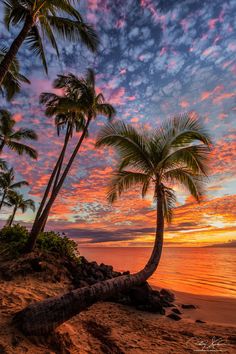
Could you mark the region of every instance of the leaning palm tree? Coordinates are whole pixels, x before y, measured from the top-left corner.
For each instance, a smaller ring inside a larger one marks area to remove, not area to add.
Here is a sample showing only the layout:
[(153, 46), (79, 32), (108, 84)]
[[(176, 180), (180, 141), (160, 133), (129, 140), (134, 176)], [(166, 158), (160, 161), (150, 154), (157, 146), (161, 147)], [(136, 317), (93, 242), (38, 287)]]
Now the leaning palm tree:
[(12, 224), (14, 220), (16, 212), (19, 208), (24, 214), (28, 209), (35, 211), (35, 204), (33, 200), (31, 199), (24, 199), (24, 196), (21, 194), (16, 193), (18, 192), (12, 191), (8, 193), (8, 201), (9, 205), (14, 206), (12, 214), (9, 218), (8, 222), (7, 223), (8, 226), (12, 226)]
[(15, 316), (15, 322), (22, 331), (28, 334), (42, 335), (48, 333), (56, 327), (99, 300), (104, 300), (120, 292), (130, 289), (134, 285), (142, 284), (154, 273), (159, 263), (162, 251), (164, 231), (164, 220), (170, 221), (175, 200), (173, 185), (180, 185), (185, 187), (195, 199), (200, 200), (204, 179), (206, 177), (208, 165), (207, 161), (211, 143), (210, 138), (198, 120), (191, 115), (177, 117), (170, 121), (152, 134), (137, 132), (133, 127), (120, 122), (108, 125), (100, 132), (97, 142), (97, 146), (107, 145), (115, 147), (120, 155), (120, 160), (108, 193), (108, 201), (113, 202), (130, 188), (140, 185), (142, 190), (142, 196), (146, 195), (149, 187), (153, 187), (157, 213), (155, 241), (151, 256), (144, 268), (135, 274), (122, 276), (97, 283), (91, 286), (74, 290), (64, 295), (51, 298), (41, 302), (30, 305)]
[[(57, 129), (60, 131), (61, 127), (66, 127), (66, 133), (63, 147), (61, 153), (53, 170), (46, 189), (40, 206), (37, 213), (25, 251), (28, 252), (32, 251), (39, 233), (44, 227), (53, 204), (57, 196), (60, 191), (74, 161), (85, 138), (88, 134), (88, 129), (91, 123), (98, 115), (102, 115), (111, 119), (115, 114), (115, 110), (112, 105), (106, 102), (102, 93), (96, 94), (95, 76), (93, 70), (88, 69), (84, 78), (79, 78), (73, 74), (63, 75), (59, 75), (57, 80), (53, 83), (55, 88), (64, 90), (64, 95), (63, 97), (50, 93), (45, 93), (41, 95), (41, 102), (46, 105), (46, 115), (51, 116), (55, 116)], [(74, 130), (82, 130), (82, 132), (74, 149), (64, 169), (62, 167), (69, 139), (72, 135)]]
[[(0, 91), (5, 98), (9, 101), (18, 93), (19, 93), (21, 88), (21, 84), (24, 83), (30, 84), (30, 82), (24, 75), (20, 73), (20, 69), (18, 60), (15, 58), (11, 63), (11, 64), (8, 71), (3, 80), (1, 85), (0, 86)], [(3, 60), (6, 54), (7, 50), (5, 47), (1, 47), (3, 48), (0, 48), (0, 65)]]
[(13, 168), (12, 168), (8, 170), (8, 171), (0, 173), (0, 188), (1, 192), (0, 209), (1, 211), (1, 209), (4, 204), (5, 200), (9, 194), (10, 193), (14, 192), (15, 190), (24, 186), (28, 186), (29, 185), (27, 181), (23, 180), (18, 182), (15, 182), (15, 176)]
[(5, 19), (5, 24), (8, 29), (12, 26), (22, 26), (21, 30), (11, 45), (0, 65), (0, 87), (2, 84), (3, 80), (18, 52), (18, 51), (24, 41), (35, 56), (39, 56), (47, 73), (47, 62), (45, 52), (44, 42), (48, 41), (59, 57), (59, 50), (57, 44), (57, 37), (61, 38), (67, 41), (74, 42), (81, 40), (90, 50), (95, 51), (98, 45), (98, 38), (93, 28), (84, 22), (82, 16), (72, 4), (80, 1), (64, 0), (22, 0), (18, 1), (14, 0), (4, 0)]
[(0, 112), (0, 154), (1, 154), (5, 146), (21, 155), (24, 153), (33, 159), (37, 159), (37, 151), (31, 147), (20, 141), (24, 140), (37, 140), (37, 135), (32, 129), (21, 128), (17, 130), (14, 129), (16, 122), (12, 117), (11, 113), (9, 111), (1, 109)]

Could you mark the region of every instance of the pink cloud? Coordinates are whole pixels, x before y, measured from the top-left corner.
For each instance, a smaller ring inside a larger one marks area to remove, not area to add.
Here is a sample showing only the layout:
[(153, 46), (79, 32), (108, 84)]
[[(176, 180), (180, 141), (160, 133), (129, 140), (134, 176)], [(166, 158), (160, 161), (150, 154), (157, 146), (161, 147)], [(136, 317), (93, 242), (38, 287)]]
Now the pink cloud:
[(123, 19), (119, 19), (116, 23), (115, 27), (116, 25), (116, 29), (117, 27), (119, 29), (124, 27), (125, 25), (125, 21)]
[(115, 105), (115, 104), (119, 105), (123, 105), (124, 104), (125, 92), (125, 88), (123, 87), (119, 87), (121, 88), (114, 89), (112, 93), (111, 93), (109, 98), (109, 102)]
[(206, 91), (202, 92), (201, 96), (200, 101), (203, 101), (218, 93), (224, 89), (224, 86), (223, 85), (219, 85), (217, 86), (211, 91)]
[(133, 117), (130, 121), (133, 123), (135, 123), (139, 122), (139, 118), (137, 117)]
[(136, 98), (136, 96), (129, 96), (128, 95), (127, 100), (132, 101), (134, 101)]
[(23, 117), (22, 114), (18, 113), (15, 113), (13, 116), (13, 118), (17, 123), (21, 121), (22, 121)]
[(186, 101), (184, 100), (179, 103), (179, 104), (182, 108), (186, 108), (189, 107), (189, 103)]
[(219, 96), (213, 99), (213, 103), (218, 104), (222, 102), (223, 100), (231, 98), (235, 96), (236, 96), (236, 93), (224, 93)]

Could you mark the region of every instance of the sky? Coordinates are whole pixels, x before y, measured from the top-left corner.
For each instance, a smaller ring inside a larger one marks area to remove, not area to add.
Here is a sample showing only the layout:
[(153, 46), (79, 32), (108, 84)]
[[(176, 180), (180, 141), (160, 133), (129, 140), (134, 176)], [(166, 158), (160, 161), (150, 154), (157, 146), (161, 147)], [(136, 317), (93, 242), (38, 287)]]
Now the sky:
[[(30, 187), (23, 190), (25, 196), (33, 198), (38, 205), (51, 171), (62, 145), (63, 135), (58, 138), (53, 119), (44, 117), (44, 109), (39, 103), (39, 93), (52, 91), (52, 82), (58, 74), (71, 72), (81, 76), (89, 66), (95, 70), (98, 90), (103, 92), (106, 100), (113, 104), (117, 111), (116, 119), (122, 120), (139, 128), (153, 129), (165, 120), (177, 114), (194, 111), (201, 117), (214, 142), (211, 160), (210, 178), (204, 199), (199, 205), (183, 190), (176, 187), (177, 203), (172, 224), (166, 227), (165, 242), (166, 246), (201, 246), (229, 241), (236, 238), (236, 129), (235, 117), (236, 111), (236, 0), (177, 0), (91, 0), (80, 2), (79, 9), (86, 20), (94, 25), (101, 39), (101, 47), (95, 56), (79, 43), (68, 43), (60, 41), (60, 60), (48, 45), (47, 56), (49, 64), (49, 76), (45, 75), (39, 62), (24, 45), (18, 54), (21, 64), (21, 70), (31, 81), (31, 85), (23, 86), (22, 92), (9, 104), (1, 97), (1, 106), (10, 110), (17, 122), (17, 127), (30, 127), (39, 134), (38, 142), (32, 144), (38, 149), (39, 157), (36, 162), (24, 157), (17, 157), (15, 153), (5, 150), (4, 155), (10, 164), (15, 167), (17, 179), (29, 180)], [(47, 228), (61, 232), (78, 240), (81, 246), (152, 246), (155, 227), (155, 207), (151, 193), (142, 201), (139, 189), (134, 189), (112, 206), (106, 202), (107, 187), (117, 161), (117, 156), (111, 148), (95, 149), (94, 144), (98, 131), (107, 122), (102, 116), (92, 123), (89, 134), (59, 196), (52, 210)], [(2, 45), (9, 46), (20, 28), (12, 28), (10, 32), (5, 29), (0, 15), (0, 39)], [(18, 213), (15, 220), (30, 226), (34, 216), (32, 212)], [(3, 225), (11, 210), (6, 208), (0, 217)], [(75, 134), (72, 144), (79, 138)]]

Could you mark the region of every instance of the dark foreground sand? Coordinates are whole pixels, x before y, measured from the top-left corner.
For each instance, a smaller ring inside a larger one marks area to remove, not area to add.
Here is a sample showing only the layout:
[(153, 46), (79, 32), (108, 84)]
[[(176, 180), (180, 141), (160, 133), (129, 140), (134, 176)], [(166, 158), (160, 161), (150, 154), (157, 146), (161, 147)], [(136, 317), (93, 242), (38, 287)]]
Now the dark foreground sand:
[[(196, 309), (181, 310), (183, 319), (179, 321), (175, 321), (164, 316), (142, 312), (125, 306), (111, 303), (99, 303), (64, 324), (49, 338), (35, 338), (27, 339), (11, 325), (12, 315), (32, 301), (35, 301), (64, 292), (69, 287), (68, 283), (61, 283), (43, 282), (36, 278), (28, 277), (6, 282), (0, 281), (0, 306), (1, 310), (0, 321), (0, 353), (26, 353), (35, 354), (42, 353), (46, 354), (53, 353), (88, 353), (92, 354), (107, 353), (130, 353), (134, 354), (145, 353), (175, 354), (190, 353), (198, 353), (200, 349), (205, 353), (236, 353), (236, 301), (232, 299), (225, 299), (217, 297), (200, 296), (181, 293), (176, 293), (177, 297), (176, 304), (188, 303), (196, 305)], [(195, 320), (207, 321), (207, 323), (195, 323)]]

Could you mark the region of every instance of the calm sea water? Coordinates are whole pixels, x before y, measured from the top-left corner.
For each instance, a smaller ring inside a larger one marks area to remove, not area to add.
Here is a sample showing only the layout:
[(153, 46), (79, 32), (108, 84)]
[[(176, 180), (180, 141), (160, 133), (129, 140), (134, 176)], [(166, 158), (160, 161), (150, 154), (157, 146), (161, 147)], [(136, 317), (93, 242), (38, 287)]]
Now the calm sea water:
[[(197, 294), (201, 294), (236, 297), (236, 249), (214, 248), (164, 248), (162, 258), (159, 266), (155, 273), (150, 280), (150, 284), (157, 286), (164, 287), (179, 291)], [(141, 269), (145, 264), (151, 252), (151, 248), (83, 248), (79, 247), (81, 255), (85, 256), (88, 260), (113, 265), (114, 269), (121, 271), (129, 270), (135, 272)]]

